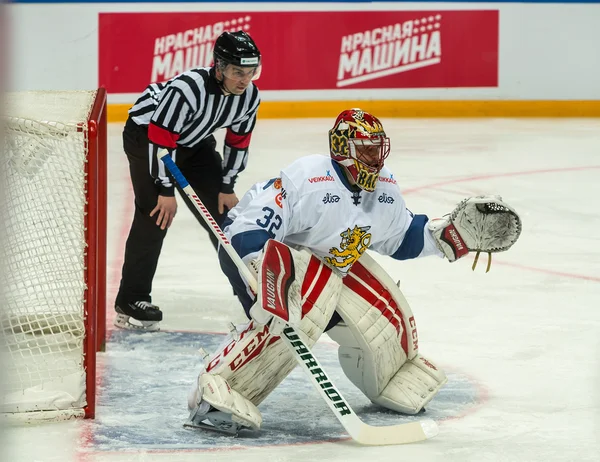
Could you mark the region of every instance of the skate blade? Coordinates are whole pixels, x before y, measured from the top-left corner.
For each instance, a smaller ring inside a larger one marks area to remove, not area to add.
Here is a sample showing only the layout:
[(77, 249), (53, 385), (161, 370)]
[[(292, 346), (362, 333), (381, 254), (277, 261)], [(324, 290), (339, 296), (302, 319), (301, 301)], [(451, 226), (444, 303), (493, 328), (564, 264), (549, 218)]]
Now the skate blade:
[(123, 314), (117, 313), (114, 323), (115, 326), (124, 329), (130, 330), (145, 331), (149, 331), (154, 332), (160, 330), (159, 321), (142, 321), (136, 320), (128, 316)]
[(240, 429), (237, 425), (233, 423), (229, 426), (218, 426), (211, 425), (207, 423), (201, 422), (194, 422), (188, 419), (183, 425), (184, 428), (188, 428), (196, 430), (206, 430), (221, 434), (237, 437)]
[(184, 428), (198, 429), (207, 430), (233, 436), (238, 436), (240, 430), (247, 429), (231, 420), (231, 415), (214, 409), (214, 408), (208, 412), (204, 413), (200, 413), (200, 406), (198, 406), (192, 410), (187, 421), (183, 424)]

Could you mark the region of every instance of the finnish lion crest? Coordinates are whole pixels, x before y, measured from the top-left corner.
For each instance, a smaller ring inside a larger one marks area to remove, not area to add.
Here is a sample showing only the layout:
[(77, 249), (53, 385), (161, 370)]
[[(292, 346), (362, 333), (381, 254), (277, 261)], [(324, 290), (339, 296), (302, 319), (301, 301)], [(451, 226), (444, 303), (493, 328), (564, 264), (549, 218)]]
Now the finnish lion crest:
[(327, 263), (337, 268), (343, 268), (353, 264), (366, 251), (370, 244), (371, 240), (371, 234), (367, 232), (371, 226), (360, 227), (355, 225), (353, 229), (349, 228), (340, 234), (342, 239), (339, 248), (332, 247), (328, 252), (334, 257), (325, 257)]

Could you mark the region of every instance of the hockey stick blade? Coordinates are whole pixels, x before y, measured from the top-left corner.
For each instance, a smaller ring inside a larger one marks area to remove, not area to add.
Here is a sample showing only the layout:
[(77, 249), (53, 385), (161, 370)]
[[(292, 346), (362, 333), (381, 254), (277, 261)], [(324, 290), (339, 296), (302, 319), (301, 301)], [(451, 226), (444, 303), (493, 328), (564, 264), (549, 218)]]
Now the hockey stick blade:
[[(422, 421), (408, 423), (392, 426), (376, 427), (366, 424), (359, 419), (330, 379), (316, 358), (291, 326), (287, 325), (283, 331), (282, 339), (291, 352), (298, 363), (310, 378), (313, 385), (325, 401), (348, 433), (357, 443), (365, 445), (395, 445), (422, 441), (438, 435), (438, 428), (434, 421), (427, 419)], [(162, 160), (212, 231), (217, 238), (255, 294), (259, 291), (256, 277), (243, 262), (229, 241), (170, 156), (167, 150), (158, 153), (158, 158)]]
[(288, 325), (284, 329), (281, 337), (288, 347), (294, 354), (295, 359), (309, 377), (314, 386), (319, 392), (330, 408), (352, 438), (358, 443), (364, 445), (394, 445), (418, 442), (435, 437), (438, 433), (437, 423), (430, 419), (390, 426), (371, 426), (361, 421), (344, 399), (341, 393), (329, 378), (319, 362), (292, 327)]

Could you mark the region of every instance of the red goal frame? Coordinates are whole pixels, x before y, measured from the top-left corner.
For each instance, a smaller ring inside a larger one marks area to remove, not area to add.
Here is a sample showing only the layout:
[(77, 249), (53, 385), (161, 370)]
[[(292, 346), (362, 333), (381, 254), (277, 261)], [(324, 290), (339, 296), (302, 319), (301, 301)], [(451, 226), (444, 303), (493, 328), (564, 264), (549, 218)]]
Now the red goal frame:
[(107, 221), (107, 94), (105, 88), (99, 88), (97, 92), (92, 110), (88, 119), (88, 130), (86, 148), (88, 154), (85, 170), (87, 180), (86, 195), (86, 206), (84, 222), (87, 248), (85, 259), (85, 283), (87, 288), (84, 306), (84, 321), (86, 332), (83, 348), (84, 356), (84, 366), (86, 373), (86, 405), (84, 409), (84, 418), (94, 418), (96, 409), (96, 352), (105, 350), (106, 326), (106, 243)]

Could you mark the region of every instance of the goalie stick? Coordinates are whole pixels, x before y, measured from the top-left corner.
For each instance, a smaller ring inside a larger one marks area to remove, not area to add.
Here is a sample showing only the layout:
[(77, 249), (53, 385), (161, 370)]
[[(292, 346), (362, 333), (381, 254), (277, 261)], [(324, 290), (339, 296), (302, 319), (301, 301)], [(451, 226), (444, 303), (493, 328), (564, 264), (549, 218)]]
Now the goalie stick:
[[(325, 371), (310, 349), (290, 325), (286, 325), (283, 331), (282, 340), (291, 351), (296, 361), (309, 377), (314, 387), (319, 393), (353, 440), (360, 444), (367, 445), (393, 445), (417, 442), (432, 438), (438, 434), (438, 428), (436, 423), (429, 419), (390, 426), (372, 426), (365, 423), (357, 416), (344, 398), (339, 390), (327, 375)], [(192, 202), (219, 241), (255, 294), (259, 291), (256, 277), (243, 262), (229, 241), (170, 156), (169, 152), (165, 150), (158, 153), (158, 157), (171, 173), (181, 188)]]

